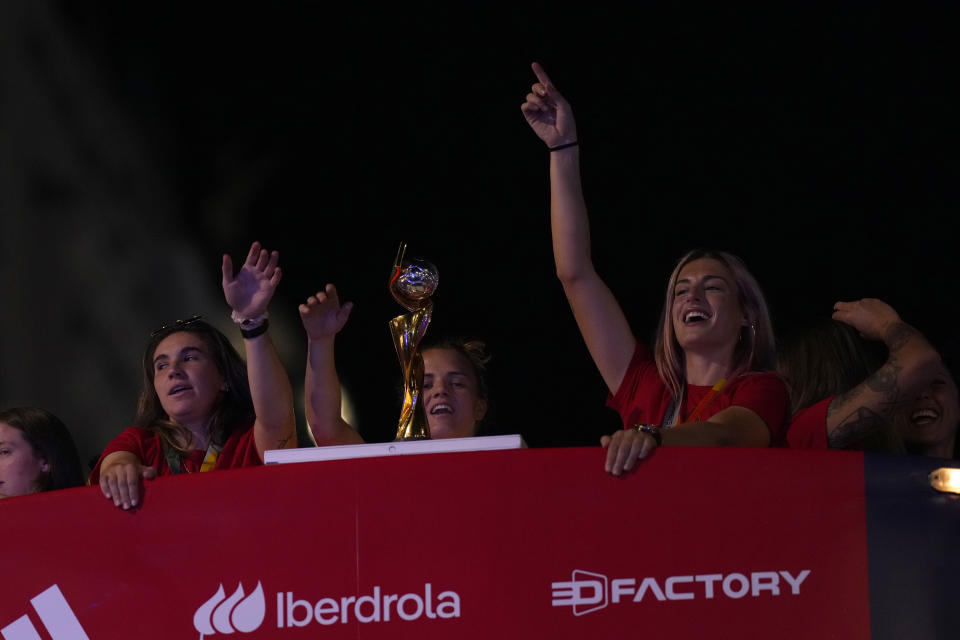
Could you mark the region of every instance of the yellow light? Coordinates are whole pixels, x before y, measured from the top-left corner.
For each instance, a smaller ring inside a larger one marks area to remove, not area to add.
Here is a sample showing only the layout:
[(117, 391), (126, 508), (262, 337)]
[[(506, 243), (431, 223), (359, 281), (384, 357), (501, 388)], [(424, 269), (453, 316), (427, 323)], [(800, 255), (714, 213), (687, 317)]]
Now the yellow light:
[(931, 485), (934, 489), (944, 492), (960, 493), (960, 469), (954, 468), (939, 468), (930, 473), (929, 477)]

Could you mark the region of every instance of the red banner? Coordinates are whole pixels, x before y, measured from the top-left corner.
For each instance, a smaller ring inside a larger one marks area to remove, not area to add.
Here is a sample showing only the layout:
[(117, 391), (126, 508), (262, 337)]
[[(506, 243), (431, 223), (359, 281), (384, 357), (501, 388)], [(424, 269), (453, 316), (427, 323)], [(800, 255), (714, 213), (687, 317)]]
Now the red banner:
[(363, 638), (619, 637), (627, 633), (650, 637), (870, 638), (862, 454), (740, 449), (662, 449), (631, 474), (618, 478), (605, 473), (599, 447), (439, 454), (292, 464), (160, 479), (147, 484), (141, 509), (124, 513), (92, 487), (0, 501), (0, 528), (5, 544), (0, 596), (0, 632), (4, 640), (139, 638)]

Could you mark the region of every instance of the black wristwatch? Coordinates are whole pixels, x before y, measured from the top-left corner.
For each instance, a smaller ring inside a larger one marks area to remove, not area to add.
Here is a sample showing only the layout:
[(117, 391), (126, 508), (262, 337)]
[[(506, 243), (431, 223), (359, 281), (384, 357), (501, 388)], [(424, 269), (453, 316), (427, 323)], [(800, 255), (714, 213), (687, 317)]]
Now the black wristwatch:
[(633, 428), (642, 433), (650, 435), (655, 440), (657, 447), (662, 446), (662, 436), (660, 427), (652, 424), (635, 424)]

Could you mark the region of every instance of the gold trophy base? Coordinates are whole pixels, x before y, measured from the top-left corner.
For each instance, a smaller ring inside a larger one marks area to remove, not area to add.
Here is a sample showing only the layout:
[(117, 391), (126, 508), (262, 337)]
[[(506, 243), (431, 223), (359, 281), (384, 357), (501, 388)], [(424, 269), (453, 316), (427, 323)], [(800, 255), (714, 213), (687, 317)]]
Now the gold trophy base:
[(428, 301), (423, 307), (411, 313), (395, 317), (389, 324), (395, 347), (403, 371), (404, 387), (404, 400), (395, 440), (410, 440), (431, 439), (422, 400), (424, 365), (418, 348), (430, 322), (433, 304)]

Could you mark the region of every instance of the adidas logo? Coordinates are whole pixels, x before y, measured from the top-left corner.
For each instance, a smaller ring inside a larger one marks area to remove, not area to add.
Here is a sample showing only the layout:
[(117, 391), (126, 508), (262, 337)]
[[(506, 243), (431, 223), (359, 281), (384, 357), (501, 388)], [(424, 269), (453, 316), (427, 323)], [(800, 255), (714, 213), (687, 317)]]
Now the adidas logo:
[[(90, 640), (81, 626), (76, 616), (64, 597), (58, 586), (54, 584), (30, 600), (33, 608), (52, 640)], [(41, 637), (27, 614), (25, 614), (0, 630), (0, 636), (5, 640), (39, 640)]]

